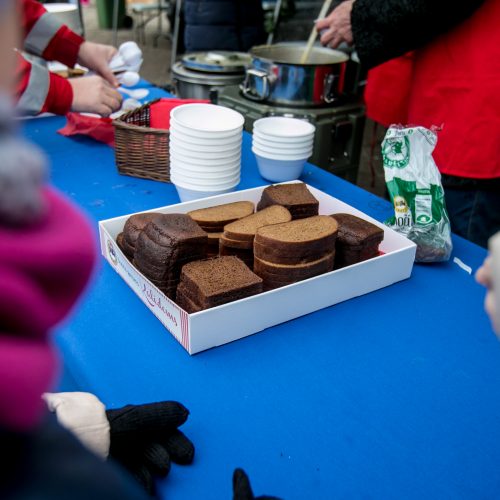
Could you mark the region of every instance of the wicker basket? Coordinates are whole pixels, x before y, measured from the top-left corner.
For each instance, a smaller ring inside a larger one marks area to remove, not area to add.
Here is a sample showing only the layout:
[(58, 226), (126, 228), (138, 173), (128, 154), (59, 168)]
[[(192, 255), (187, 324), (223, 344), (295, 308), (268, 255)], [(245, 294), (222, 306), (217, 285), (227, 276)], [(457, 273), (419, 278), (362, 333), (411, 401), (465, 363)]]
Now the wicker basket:
[(116, 163), (119, 173), (131, 176), (165, 182), (170, 182), (169, 131), (150, 128), (150, 108), (159, 98), (125, 114), (113, 121), (115, 132), (115, 153)]

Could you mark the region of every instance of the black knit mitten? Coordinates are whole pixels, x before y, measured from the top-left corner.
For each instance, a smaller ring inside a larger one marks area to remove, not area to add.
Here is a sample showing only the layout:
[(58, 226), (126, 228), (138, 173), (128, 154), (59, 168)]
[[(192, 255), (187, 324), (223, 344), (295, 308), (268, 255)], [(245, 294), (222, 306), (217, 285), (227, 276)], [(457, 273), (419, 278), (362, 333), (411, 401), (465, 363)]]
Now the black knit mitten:
[(277, 497), (264, 495), (262, 496), (255, 497), (252, 490), (249, 479), (245, 472), (241, 468), (236, 468), (233, 474), (233, 500), (281, 500)]
[(178, 429), (187, 419), (189, 412), (181, 403), (170, 401), (139, 405), (128, 405), (122, 408), (114, 410), (107, 410), (106, 414), (110, 424), (110, 457), (120, 463), (129, 470), (134, 477), (141, 483), (149, 494), (153, 496), (155, 492), (154, 477), (167, 477), (170, 470), (171, 461), (178, 464), (190, 464), (194, 457), (194, 447), (190, 440)]

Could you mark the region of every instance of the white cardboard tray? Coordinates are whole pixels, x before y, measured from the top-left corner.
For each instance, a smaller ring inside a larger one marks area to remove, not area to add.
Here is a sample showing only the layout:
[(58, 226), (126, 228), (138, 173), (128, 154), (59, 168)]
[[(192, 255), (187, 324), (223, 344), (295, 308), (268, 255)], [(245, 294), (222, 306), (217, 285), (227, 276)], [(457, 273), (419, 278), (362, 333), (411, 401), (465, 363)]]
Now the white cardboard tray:
[[(111, 265), (166, 328), (181, 344), (189, 354), (194, 354), (253, 334), (278, 324), (335, 304), (379, 289), (410, 277), (416, 252), (416, 245), (408, 239), (349, 205), (312, 187), (307, 187), (319, 202), (319, 214), (344, 212), (359, 216), (384, 229), (384, 239), (379, 248), (384, 254), (372, 259), (274, 290), (195, 313), (188, 314), (159, 290), (133, 266), (120, 250), (115, 241), (130, 214), (99, 222), (101, 252)], [(248, 200), (257, 203), (265, 186), (150, 210), (165, 213), (185, 213), (192, 210), (237, 201)]]

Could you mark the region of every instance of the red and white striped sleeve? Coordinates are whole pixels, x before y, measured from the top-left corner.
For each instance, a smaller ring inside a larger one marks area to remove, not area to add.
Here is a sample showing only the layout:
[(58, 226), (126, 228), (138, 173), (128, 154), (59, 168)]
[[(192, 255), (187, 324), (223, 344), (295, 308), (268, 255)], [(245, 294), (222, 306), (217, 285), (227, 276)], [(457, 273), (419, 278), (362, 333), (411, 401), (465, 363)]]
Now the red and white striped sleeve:
[(38, 2), (34, 0), (22, 0), (22, 16), (24, 40), (23, 49), (27, 52), (40, 56), (47, 61), (56, 60), (68, 66), (73, 67), (76, 63), (80, 47), (84, 40), (83, 38), (72, 31), (58, 20), (57, 17), (47, 12), (43, 6)]
[(73, 91), (71, 86), (67, 80), (55, 74), (49, 72), (46, 67), (41, 66), (35, 63), (30, 63), (19, 54), (18, 57), (16, 73), (16, 86), (17, 108), (19, 114), (24, 115), (34, 115), (46, 112), (63, 115), (69, 112), (73, 101)]
[[(46, 60), (56, 60), (72, 67), (76, 63), (80, 47), (84, 40), (64, 25), (54, 16), (47, 12), (41, 4), (34, 0), (21, 0), (22, 14), (21, 18), (24, 38), (22, 47), (26, 52), (40, 56)], [(72, 88), (68, 81), (57, 75), (49, 73), (46, 67), (28, 61), (19, 54), (18, 60), (16, 93), (18, 101), (18, 110), (20, 114), (35, 115), (44, 112), (49, 112), (57, 114), (66, 114), (70, 109), (73, 98)]]

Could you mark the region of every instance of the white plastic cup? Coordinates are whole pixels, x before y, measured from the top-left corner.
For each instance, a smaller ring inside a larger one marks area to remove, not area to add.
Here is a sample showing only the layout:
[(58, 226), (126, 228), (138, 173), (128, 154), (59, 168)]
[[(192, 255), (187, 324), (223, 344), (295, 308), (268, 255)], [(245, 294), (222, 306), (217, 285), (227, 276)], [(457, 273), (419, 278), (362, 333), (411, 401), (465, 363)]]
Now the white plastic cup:
[(257, 165), (260, 174), (263, 178), (272, 182), (284, 182), (298, 179), (302, 173), (306, 161), (305, 159), (291, 160), (274, 160), (256, 155)]
[(244, 117), (238, 112), (226, 107), (211, 104), (199, 103), (180, 105), (172, 109), (171, 114), (171, 119), (182, 126), (192, 130), (214, 133), (220, 133), (236, 131), (243, 127), (244, 121)]
[(269, 159), (281, 161), (307, 160), (312, 154), (312, 149), (304, 153), (298, 154), (292, 155), (294, 154), (283, 155), (277, 154), (273, 154), (266, 151), (255, 146), (252, 146), (252, 150), (255, 154)]
[(281, 117), (264, 117), (254, 122), (254, 130), (258, 130), (261, 134), (277, 137), (293, 137), (295, 138), (307, 136), (315, 133), (315, 126), (308, 122), (307, 121), (295, 118)]

